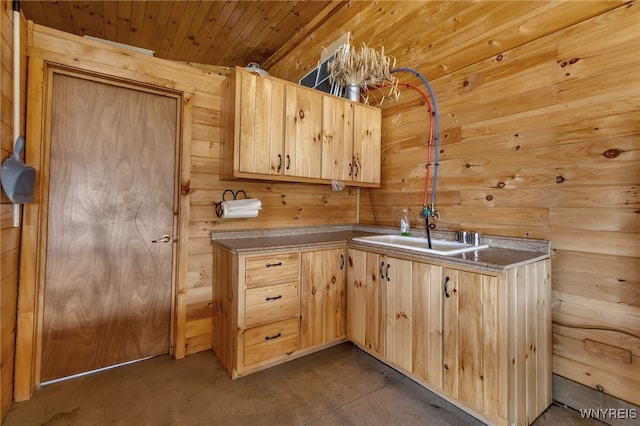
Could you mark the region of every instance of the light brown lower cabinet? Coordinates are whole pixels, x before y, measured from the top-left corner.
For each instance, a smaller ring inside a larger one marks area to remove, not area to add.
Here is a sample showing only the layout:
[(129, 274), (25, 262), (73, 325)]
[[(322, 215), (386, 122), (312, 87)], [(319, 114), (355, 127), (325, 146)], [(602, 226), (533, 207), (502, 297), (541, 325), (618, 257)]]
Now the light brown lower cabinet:
[(394, 365), (411, 372), (412, 363), (412, 261), (384, 256), (383, 266), (379, 271), (383, 273), (382, 278), (385, 283), (385, 357)]
[[(444, 295), (443, 302), (443, 386), (444, 392), (476, 411), (492, 417), (499, 416), (496, 404), (499, 400), (498, 389), (500, 363), (498, 357), (500, 350), (498, 346), (499, 332), (497, 305), (498, 278), (477, 273), (461, 271), (445, 268), (443, 272), (443, 287)], [(501, 287), (505, 288), (504, 281)]]
[[(406, 373), (424, 385), (492, 423), (503, 425), (524, 425), (532, 423), (551, 403), (551, 318), (550, 261), (545, 260), (509, 269), (504, 273), (487, 273), (416, 261), (397, 259), (379, 254), (348, 249), (348, 263), (354, 269), (347, 272), (347, 338), (382, 360)], [(384, 352), (378, 351), (363, 338), (361, 331), (376, 325), (376, 315), (366, 315), (369, 310), (376, 312), (385, 311), (384, 333), (376, 338), (384, 342)], [(379, 307), (378, 299), (369, 297), (366, 287), (377, 281), (384, 282), (384, 305)], [(375, 260), (379, 267), (378, 271), (369, 270), (364, 276), (361, 263), (364, 258), (367, 266)]]
[(214, 245), (212, 345), (214, 352), (230, 376), (237, 378), (345, 341), (345, 288), (346, 260), (344, 246), (313, 251), (296, 250), (285, 252), (276, 251), (257, 254), (237, 254), (219, 245)]
[(301, 295), (300, 299), (301, 313), (300, 323), (301, 343), (301, 349), (316, 347), (345, 337), (346, 299), (345, 287), (346, 271), (346, 260), (344, 248), (316, 251), (301, 253)]
[(441, 283), (442, 270), (441, 266), (418, 262), (412, 262), (412, 268), (411, 287), (412, 291), (411, 340), (412, 365), (410, 371), (415, 377), (428, 384), (434, 390), (442, 392), (443, 348), (442, 318), (443, 308), (442, 303), (443, 293)]
[(543, 260), (493, 273), (448, 265), (393, 257), (381, 253), (341, 247), (254, 254), (235, 254), (220, 245), (214, 245), (213, 334), (212, 345), (215, 353), (231, 377), (236, 378), (348, 340), (466, 410), (491, 423), (501, 425), (529, 425), (551, 404), (551, 337), (551, 300), (550, 259)]
[(442, 269), (443, 304), (443, 392), (497, 424), (530, 424), (552, 403), (551, 384), (552, 361), (551, 301), (550, 260), (544, 260), (510, 269), (505, 274), (495, 275), (446, 268)]
[(214, 246), (213, 324), (212, 345), (214, 352), (230, 376), (234, 378), (267, 367), (277, 360), (283, 360), (300, 348), (300, 252), (271, 253), (256, 255), (237, 255), (219, 246)]
[(370, 252), (348, 249), (347, 262), (349, 266), (347, 273), (347, 338), (371, 352), (382, 357), (385, 357), (385, 348), (386, 294), (386, 281), (382, 279), (386, 263), (385, 256)]

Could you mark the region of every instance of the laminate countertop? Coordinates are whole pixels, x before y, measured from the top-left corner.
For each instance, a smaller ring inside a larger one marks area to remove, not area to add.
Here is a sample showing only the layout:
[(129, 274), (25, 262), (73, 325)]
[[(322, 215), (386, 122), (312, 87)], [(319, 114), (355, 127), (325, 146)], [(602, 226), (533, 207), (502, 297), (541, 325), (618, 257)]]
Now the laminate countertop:
[[(389, 228), (354, 225), (337, 226), (236, 231), (215, 231), (210, 234), (213, 243), (240, 255), (245, 255), (294, 250), (319, 250), (330, 247), (343, 246), (414, 260), (468, 268), (491, 272), (501, 273), (511, 268), (550, 258), (550, 246), (549, 241), (482, 235), (482, 244), (489, 244), (488, 248), (460, 254), (447, 256), (434, 254), (422, 253), (410, 250), (367, 243), (351, 240), (356, 237), (381, 234), (397, 234), (397, 230)], [(432, 238), (454, 240), (454, 232), (432, 232)], [(418, 233), (413, 234), (417, 236), (424, 236)]]

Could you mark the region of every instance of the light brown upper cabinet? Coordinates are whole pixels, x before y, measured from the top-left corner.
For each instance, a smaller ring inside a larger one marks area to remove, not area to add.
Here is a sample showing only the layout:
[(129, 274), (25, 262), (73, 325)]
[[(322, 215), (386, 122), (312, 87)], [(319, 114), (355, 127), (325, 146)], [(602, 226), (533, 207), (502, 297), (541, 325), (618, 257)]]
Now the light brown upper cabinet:
[(381, 109), (356, 103), (312, 89), (269, 76), (261, 76), (238, 66), (227, 81), (225, 99), (225, 137), (223, 145), (224, 165), (223, 176), (227, 179), (252, 179), (315, 183), (329, 183), (333, 180), (340, 180), (349, 186), (380, 187), (381, 132)]
[[(284, 172), (286, 176), (316, 179), (321, 178), (321, 165), (322, 147), (322, 92), (291, 84), (285, 84), (286, 97), (285, 102), (285, 130), (284, 153), (285, 163)], [(251, 145), (250, 140), (241, 142)]]
[(353, 113), (354, 129), (353, 152), (352, 160), (354, 169), (352, 175), (353, 181), (353, 185), (366, 186), (370, 183), (376, 184), (373, 186), (379, 186), (380, 182), (381, 137), (381, 109), (362, 106), (355, 104)]

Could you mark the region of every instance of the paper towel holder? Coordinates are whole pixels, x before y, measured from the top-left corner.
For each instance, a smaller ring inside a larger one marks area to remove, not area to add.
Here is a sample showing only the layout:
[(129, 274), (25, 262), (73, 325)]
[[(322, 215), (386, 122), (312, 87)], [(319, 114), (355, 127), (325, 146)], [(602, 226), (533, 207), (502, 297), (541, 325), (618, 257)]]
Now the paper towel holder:
[(226, 194), (231, 194), (233, 200), (237, 200), (239, 198), (237, 198), (239, 194), (243, 194), (244, 198), (245, 199), (249, 198), (248, 197), (245, 191), (240, 189), (234, 192), (234, 191), (230, 189), (225, 189), (227, 190), (223, 191), (222, 197), (222, 201), (220, 202), (214, 203), (214, 205), (215, 211), (218, 217), (222, 218), (222, 202), (227, 201), (225, 197), (228, 195)]

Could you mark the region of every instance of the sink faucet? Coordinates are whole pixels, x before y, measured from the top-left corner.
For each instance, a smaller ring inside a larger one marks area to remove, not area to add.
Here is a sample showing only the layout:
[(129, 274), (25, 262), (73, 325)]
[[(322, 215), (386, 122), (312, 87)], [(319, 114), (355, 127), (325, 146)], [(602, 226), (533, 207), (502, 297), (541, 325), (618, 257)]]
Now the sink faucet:
[(431, 216), (435, 219), (439, 219), (440, 215), (438, 211), (436, 211), (433, 203), (430, 208), (428, 206), (424, 205), (421, 213), (420, 214), (424, 217), (425, 221), (427, 239), (428, 243), (428, 248), (431, 250), (432, 246), (430, 234), (429, 220), (429, 216)]
[(440, 213), (436, 210), (435, 209), (434, 205), (431, 205), (431, 207), (429, 207), (425, 205), (420, 213), (421, 216), (427, 218), (430, 216), (437, 220), (439, 220), (440, 217)]
[(456, 241), (466, 244), (472, 244), (479, 247), (481, 239), (481, 234), (476, 232), (466, 231), (456, 231)]
[(432, 205), (430, 210), (431, 214), (434, 219), (439, 220), (440, 216), (440, 215), (439, 211), (435, 210), (434, 206)]

